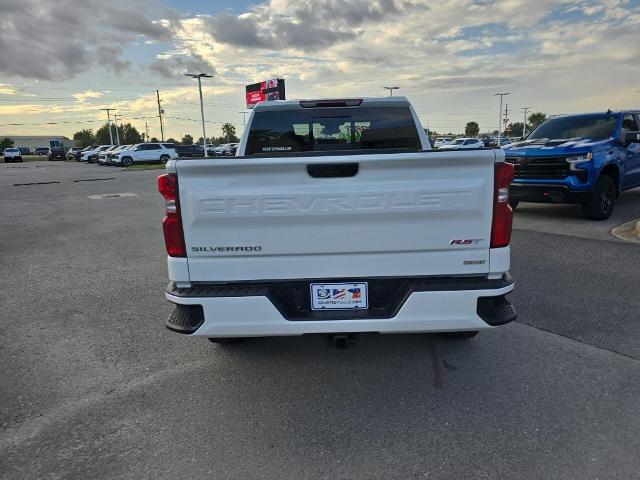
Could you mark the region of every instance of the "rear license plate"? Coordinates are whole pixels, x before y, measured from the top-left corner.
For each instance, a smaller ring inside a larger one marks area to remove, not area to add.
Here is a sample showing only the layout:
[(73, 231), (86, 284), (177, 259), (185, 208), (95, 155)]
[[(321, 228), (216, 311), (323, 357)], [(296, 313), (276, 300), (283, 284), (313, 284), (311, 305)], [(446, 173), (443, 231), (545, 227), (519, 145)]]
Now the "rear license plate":
[(319, 284), (311, 284), (311, 305), (313, 310), (323, 310), (368, 309), (368, 291), (366, 282), (359, 282), (357, 283), (341, 283)]

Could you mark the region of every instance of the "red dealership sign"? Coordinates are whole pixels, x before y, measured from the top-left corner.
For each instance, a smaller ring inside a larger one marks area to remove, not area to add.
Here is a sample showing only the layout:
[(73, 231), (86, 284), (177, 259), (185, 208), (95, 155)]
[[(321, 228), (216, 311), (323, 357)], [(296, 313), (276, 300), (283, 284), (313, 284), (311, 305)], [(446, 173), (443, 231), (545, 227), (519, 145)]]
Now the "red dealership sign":
[(252, 108), (256, 104), (263, 101), (280, 100), (285, 100), (285, 83), (284, 79), (273, 79), (249, 85), (246, 86), (246, 102), (247, 108)]

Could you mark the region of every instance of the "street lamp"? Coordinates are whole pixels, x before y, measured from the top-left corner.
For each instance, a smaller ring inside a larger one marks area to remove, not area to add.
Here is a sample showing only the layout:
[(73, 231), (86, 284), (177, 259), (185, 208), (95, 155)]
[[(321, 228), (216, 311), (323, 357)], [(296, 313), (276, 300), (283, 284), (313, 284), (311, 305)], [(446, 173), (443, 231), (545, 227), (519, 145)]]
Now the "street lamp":
[(113, 138), (111, 126), (110, 112), (113, 111), (117, 110), (113, 108), (102, 108), (101, 111), (106, 111), (107, 113), (108, 120), (108, 124), (110, 139), (110, 144), (113, 145)]
[(114, 119), (114, 123), (116, 134), (116, 141), (118, 146), (120, 145), (120, 141), (118, 128), (117, 119), (118, 117), (122, 117), (122, 115), (116, 114), (113, 115)]
[(389, 90), (389, 96), (393, 96), (393, 90), (396, 90), (400, 88), (397, 86), (385, 86), (382, 88)]
[(527, 119), (527, 113), (531, 110), (530, 107), (524, 107), (520, 109), (523, 110), (524, 114), (524, 119), (522, 137), (524, 138), (526, 137)]
[(197, 78), (198, 82), (200, 101), (201, 110), (202, 128), (203, 138), (204, 156), (208, 158), (207, 147), (207, 141), (206, 137), (205, 124), (203, 104), (203, 100), (201, 84), (201, 78), (212, 78), (212, 75), (203, 73), (195, 74), (185, 73), (185, 75), (192, 78)]
[(511, 93), (510, 92), (506, 93), (498, 93), (493, 96), (499, 96), (500, 98), (499, 116), (498, 131), (498, 146), (500, 149), (501, 145), (501, 140), (502, 118), (502, 111), (503, 97), (508, 95)]

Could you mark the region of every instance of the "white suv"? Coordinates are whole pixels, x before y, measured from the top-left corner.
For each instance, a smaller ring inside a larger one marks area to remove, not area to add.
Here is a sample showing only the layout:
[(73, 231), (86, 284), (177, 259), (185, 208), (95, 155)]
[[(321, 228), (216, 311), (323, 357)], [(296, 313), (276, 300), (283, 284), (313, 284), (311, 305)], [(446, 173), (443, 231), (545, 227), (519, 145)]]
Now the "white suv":
[(440, 150), (450, 150), (473, 149), (484, 148), (484, 143), (480, 140), (476, 138), (459, 138), (454, 140), (450, 143), (444, 144), (439, 147)]
[(3, 153), (4, 159), (5, 159), (5, 163), (14, 162), (23, 162), (21, 150), (17, 148), (6, 148)]
[(137, 162), (152, 162), (152, 161), (164, 163), (172, 159), (177, 159), (178, 156), (172, 144), (168, 143), (142, 143), (134, 145), (129, 149), (120, 151), (117, 156), (116, 163), (118, 163), (125, 167), (132, 165)]

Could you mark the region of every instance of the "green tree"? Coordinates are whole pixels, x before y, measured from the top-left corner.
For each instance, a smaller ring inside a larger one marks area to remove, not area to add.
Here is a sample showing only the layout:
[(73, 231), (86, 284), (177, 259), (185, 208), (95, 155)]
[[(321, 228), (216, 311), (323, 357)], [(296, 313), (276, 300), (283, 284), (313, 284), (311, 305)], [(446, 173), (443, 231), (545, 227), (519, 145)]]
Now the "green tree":
[(151, 139), (146, 141), (149, 142), (155, 143), (159, 142), (159, 139), (156, 137), (151, 137)]
[(537, 128), (540, 124), (546, 120), (547, 116), (545, 113), (539, 112), (535, 112), (530, 115), (528, 119), (528, 120), (532, 130), (533, 129)]
[(184, 145), (192, 145), (194, 140), (192, 136), (189, 134), (185, 134), (182, 139), (182, 142), (180, 142)]
[(143, 141), (141, 135), (135, 127), (131, 125), (131, 122), (126, 124), (122, 124), (118, 126), (118, 132), (120, 140), (120, 143), (124, 145), (141, 143)]
[[(109, 131), (109, 125), (110, 124), (106, 123), (98, 129), (95, 134), (94, 139), (96, 143), (100, 145), (104, 145), (111, 144), (111, 139)], [(113, 141), (115, 144), (116, 138), (115, 129), (112, 129)]]
[[(511, 136), (518, 137), (522, 137), (523, 135), (523, 130), (524, 124), (521, 122), (516, 122), (512, 124), (511, 125)], [(531, 126), (527, 125), (526, 131), (528, 135), (532, 130)]]
[(2, 138), (4, 139), (0, 140), (0, 151), (4, 151), (4, 149), (13, 147), (14, 146), (14, 142), (13, 139), (9, 138)]
[(164, 141), (167, 143), (178, 143), (177, 140), (176, 140), (172, 137), (171, 137)]
[(239, 141), (238, 137), (236, 135), (236, 130), (234, 125), (230, 123), (224, 123), (222, 126), (222, 138), (225, 143), (235, 143)]
[(95, 138), (92, 129), (83, 129), (78, 131), (73, 134), (74, 145), (77, 147), (84, 148), (91, 145), (95, 143)]
[(465, 136), (470, 137), (475, 137), (478, 135), (479, 131), (479, 126), (477, 122), (471, 121), (473, 122), (468, 122), (465, 127)]

